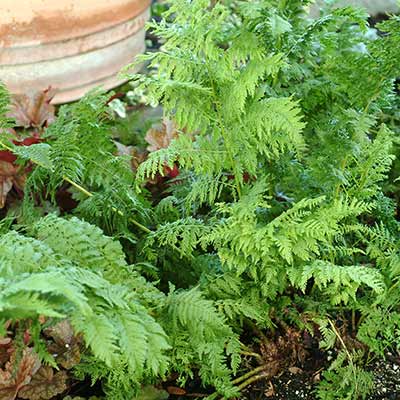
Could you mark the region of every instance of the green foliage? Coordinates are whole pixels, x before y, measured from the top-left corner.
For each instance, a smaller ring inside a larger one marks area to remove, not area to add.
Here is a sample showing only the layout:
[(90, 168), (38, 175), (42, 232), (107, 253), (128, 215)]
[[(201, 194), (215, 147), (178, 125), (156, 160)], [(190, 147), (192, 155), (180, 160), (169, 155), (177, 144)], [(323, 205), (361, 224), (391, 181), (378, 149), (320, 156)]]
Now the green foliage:
[[(181, 133), (168, 148), (153, 153), (138, 169), (138, 183), (162, 173), (165, 165), (179, 164), (182, 178), (172, 188), (175, 210), (158, 223), (157, 230), (148, 236), (146, 251), (167, 246), (176, 246), (189, 258), (182, 258), (188, 274), (200, 268), (200, 288), (209, 298), (214, 299), (235, 329), (243, 332), (245, 321), (272, 329), (276, 315), (302, 327), (306, 314), (323, 318), (332, 315), (345, 319), (348, 312), (361, 315), (358, 338), (379, 354), (397, 342), (399, 302), (395, 294), (399, 276), (398, 223), (394, 218), (395, 211), (383, 188), (394, 160), (397, 140), (394, 132), (384, 123), (386, 115), (398, 112), (394, 83), (398, 75), (398, 18), (394, 17), (379, 27), (385, 34), (377, 37), (368, 28), (365, 12), (349, 8), (325, 11), (318, 20), (305, 18), (305, 1), (286, 2), (263, 0), (248, 2), (219, 2), (174, 0), (160, 23), (150, 25), (163, 42), (162, 50), (141, 57), (157, 70), (153, 75), (133, 77), (152, 103), (160, 102), (167, 114), (176, 121)], [(362, 370), (362, 355), (340, 353), (317, 392), (321, 398), (365, 398), (372, 387), (371, 376)], [(284, 311), (291, 302), (296, 302), (297, 317)], [(333, 386), (340, 388), (337, 396), (329, 394)], [(380, 322), (393, 320), (384, 330)], [(334, 331), (330, 344), (335, 345), (337, 336)], [(165, 254), (158, 253), (160, 264)]]
[(148, 376), (163, 375), (168, 368), (168, 359), (166, 355), (169, 346), (165, 332), (149, 313), (137, 292), (144, 283), (141, 279), (131, 279), (127, 282), (123, 280), (128, 268), (120, 245), (112, 239), (103, 235), (100, 229), (75, 218), (68, 220), (50, 215), (38, 221), (31, 229), (33, 237), (12, 231), (0, 237), (0, 274), (1, 278), (0, 315), (1, 319), (36, 318), (40, 315), (55, 318), (68, 318), (77, 332), (82, 333), (86, 344), (97, 361), (106, 365), (109, 390), (113, 398), (123, 398), (122, 388), (113, 385), (113, 375), (119, 375), (126, 385), (130, 381), (131, 391)]
[[(121, 244), (113, 238), (106, 236), (100, 228), (76, 217), (62, 218), (53, 213), (41, 218), (39, 205), (50, 199), (56, 206), (58, 190), (67, 183), (71, 184), (74, 197), (79, 203), (74, 213), (110, 231), (116, 236), (126, 238), (135, 243), (137, 234), (129, 228), (136, 227), (147, 233), (147, 247), (151, 248), (155, 241), (168, 243), (173, 236), (181, 235), (180, 249), (169, 242), (170, 247), (180, 255), (194, 251), (193, 238), (203, 236), (203, 226), (200, 220), (190, 219), (171, 222), (171, 226), (153, 233), (132, 216), (147, 221), (153, 213), (145, 199), (135, 192), (133, 176), (128, 159), (114, 155), (114, 145), (109, 135), (104, 93), (98, 92), (89, 94), (76, 104), (62, 107), (58, 120), (45, 131), (46, 142), (22, 147), (7, 143), (21, 163), (31, 162), (35, 167), (27, 180), (24, 203), (18, 214), (20, 231), (11, 230), (13, 215), (9, 216), (10, 223), (5, 219), (0, 238), (0, 284), (2, 291), (0, 298), (0, 319), (32, 319), (36, 334), (35, 349), (43, 359), (54, 364), (51, 355), (47, 354), (41, 342), (39, 316), (48, 317), (55, 321), (62, 318), (68, 318), (76, 331), (82, 334), (88, 350), (75, 370), (78, 377), (91, 376), (93, 382), (100, 380), (109, 399), (125, 399), (132, 396), (143, 382), (159, 379), (172, 369), (181, 371), (182, 375), (193, 376), (193, 367), (199, 368), (204, 383), (215, 386), (220, 393), (236, 393), (231, 383), (231, 375), (240, 361), (238, 336), (227, 323), (213, 300), (201, 300), (200, 292), (188, 292), (166, 296), (139, 274), (145, 264), (155, 269), (148, 261), (129, 266)], [(156, 213), (160, 219), (163, 212), (159, 206)], [(225, 366), (228, 357), (231, 361), (231, 367)], [(169, 213), (170, 207), (166, 204), (165, 213)], [(179, 343), (172, 350), (171, 343)], [(203, 323), (204, 330), (198, 330)]]
[[(213, 384), (218, 391), (228, 397), (234, 397), (237, 393), (230, 382), (231, 373), (236, 371), (240, 362), (240, 344), (238, 336), (234, 333), (223, 317), (217, 310), (212, 301), (204, 299), (200, 291), (195, 288), (191, 290), (178, 292), (172, 291), (169, 295), (166, 302), (166, 311), (164, 315), (164, 324), (167, 332), (171, 332), (173, 353), (173, 362), (181, 376), (182, 381), (188, 376), (193, 377), (191, 365), (200, 365), (199, 373), (204, 384)], [(228, 366), (228, 356), (230, 361)]]
[(25, 218), (29, 218), (29, 212), (39, 193), (43, 193), (43, 197), (50, 198), (55, 204), (57, 190), (67, 182), (72, 183), (76, 191), (73, 196), (79, 201), (79, 206), (75, 211), (77, 215), (102, 227), (107, 232), (129, 237), (132, 241), (136, 237), (129, 229), (131, 225), (127, 216), (135, 217), (142, 221), (149, 221), (150, 213), (145, 200), (134, 191), (134, 184), (129, 162), (124, 156), (115, 156), (116, 148), (111, 136), (111, 120), (106, 104), (108, 95), (98, 90), (88, 93), (82, 100), (72, 105), (61, 106), (57, 120), (45, 132), (46, 143), (35, 144), (28, 147), (13, 146), (13, 152), (22, 159), (33, 161), (37, 166), (28, 179), (25, 200)]
[(317, 392), (318, 399), (325, 400), (333, 400), (337, 399), (344, 400), (359, 399), (357, 398), (366, 399), (368, 393), (373, 389), (374, 385), (373, 379), (370, 373), (366, 371), (354, 364), (356, 359), (361, 357), (359, 353), (353, 353), (349, 362), (347, 352), (342, 351), (331, 365), (328, 370), (323, 373), (324, 379), (320, 385)]
[[(397, 16), (379, 26), (384, 35), (372, 35), (363, 12), (348, 8), (326, 11), (315, 21), (306, 17), (307, 0), (267, 0), (243, 1), (173, 0), (161, 21), (150, 26), (163, 42), (161, 50), (141, 57), (155, 72), (132, 77), (151, 104), (160, 103), (177, 124), (179, 135), (168, 147), (150, 154), (134, 175), (126, 157), (116, 156), (111, 134), (112, 121), (106, 107), (107, 95), (92, 91), (79, 102), (61, 108), (57, 121), (45, 130), (45, 142), (27, 147), (10, 146), (21, 162), (31, 161), (35, 166), (28, 178), (18, 232), (4, 223), (0, 231), (0, 318), (35, 318), (40, 314), (56, 319), (68, 317), (76, 330), (83, 333), (88, 350), (75, 372), (80, 377), (90, 375), (94, 381), (102, 380), (109, 399), (129, 399), (139, 385), (178, 371), (181, 382), (199, 376), (205, 386), (214, 386), (216, 394), (229, 398), (240, 396), (234, 378), (240, 366), (241, 338), (252, 346), (293, 329), (306, 329), (321, 339), (320, 346), (338, 353), (316, 392), (324, 400), (366, 398), (372, 387), (370, 374), (363, 370), (364, 355), (345, 342), (332, 320), (340, 320), (370, 351), (383, 355), (387, 347), (398, 346), (400, 305), (397, 286), (400, 281), (399, 228), (396, 205), (385, 188), (397, 186), (391, 170), (398, 144), (395, 123), (386, 124), (389, 115), (399, 114), (395, 86), (398, 70), (399, 21)], [(49, 201), (57, 205), (57, 195), (67, 182), (78, 204), (72, 218), (37, 217), (37, 206)], [(179, 177), (168, 188), (168, 195), (152, 207), (145, 181), (158, 178), (174, 165), (179, 167)], [(4, 121), (7, 98), (0, 92), (0, 120)], [(122, 244), (104, 235), (103, 231), (122, 240)], [(155, 280), (154, 284), (146, 281), (139, 272)], [(126, 255), (138, 265), (127, 265)], [(253, 341), (253, 331), (261, 336)]]

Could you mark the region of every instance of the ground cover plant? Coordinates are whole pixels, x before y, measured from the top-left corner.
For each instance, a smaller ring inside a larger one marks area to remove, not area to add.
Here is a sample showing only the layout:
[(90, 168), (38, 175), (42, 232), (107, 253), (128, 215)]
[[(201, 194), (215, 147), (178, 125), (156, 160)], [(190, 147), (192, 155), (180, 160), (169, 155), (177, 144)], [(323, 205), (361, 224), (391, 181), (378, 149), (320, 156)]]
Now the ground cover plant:
[[(14, 105), (3, 86), (0, 91), (0, 195), (2, 211), (0, 246), (0, 396), (1, 400), (68, 398), (80, 394), (73, 389), (89, 379), (95, 386), (95, 395), (112, 399), (131, 399), (146, 385), (168, 385), (170, 395), (217, 398), (245, 398), (244, 389), (258, 381), (268, 381), (286, 370), (315, 370), (315, 399), (366, 399), (374, 389), (373, 375), (367, 370), (371, 359), (399, 353), (400, 331), (398, 185), (398, 99), (396, 79), (400, 74), (400, 18), (395, 16), (370, 31), (365, 13), (349, 8), (324, 11), (318, 20), (307, 18), (308, 1), (256, 0), (251, 2), (192, 0), (173, 0), (160, 21), (151, 25), (152, 35), (160, 37), (161, 48), (141, 58), (150, 63), (151, 74), (131, 76), (134, 86), (152, 105), (161, 104), (165, 115), (163, 125), (135, 142), (136, 148), (118, 142), (111, 104), (116, 98), (97, 89), (77, 103), (61, 107), (56, 118), (44, 92), (39, 108)], [(187, 393), (194, 382), (197, 393)], [(165, 393), (155, 390), (153, 398)]]

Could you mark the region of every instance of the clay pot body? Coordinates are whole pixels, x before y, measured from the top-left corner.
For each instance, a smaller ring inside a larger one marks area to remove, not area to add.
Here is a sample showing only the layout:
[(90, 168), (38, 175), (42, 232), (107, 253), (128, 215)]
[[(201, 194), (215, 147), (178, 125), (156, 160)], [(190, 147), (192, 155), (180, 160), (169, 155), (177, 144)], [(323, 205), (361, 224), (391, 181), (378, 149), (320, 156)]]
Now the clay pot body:
[[(336, 4), (336, 6), (353, 6), (358, 7), (365, 8), (372, 17), (379, 14), (394, 13), (399, 12), (399, 6), (397, 0), (339, 0)], [(317, 0), (315, 4), (311, 8), (311, 14), (314, 18), (319, 14), (318, 10), (323, 4), (323, 0)]]
[(60, 103), (76, 100), (92, 87), (101, 85), (106, 88), (111, 88), (123, 82), (116, 75), (123, 66), (133, 61), (135, 56), (145, 50), (144, 25), (149, 16), (150, 0), (0, 0), (0, 78), (12, 92), (17, 94), (46, 89), (49, 85), (58, 90), (53, 102)]

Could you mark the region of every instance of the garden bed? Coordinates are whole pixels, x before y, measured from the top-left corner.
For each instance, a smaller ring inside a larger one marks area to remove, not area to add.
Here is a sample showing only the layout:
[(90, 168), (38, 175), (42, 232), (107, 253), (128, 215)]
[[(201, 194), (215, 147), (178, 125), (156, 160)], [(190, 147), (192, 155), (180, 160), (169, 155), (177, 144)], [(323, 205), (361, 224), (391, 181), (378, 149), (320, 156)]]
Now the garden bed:
[(400, 397), (400, 308), (399, 135), (400, 104), (397, 79), (400, 75), (400, 19), (396, 15), (370, 29), (366, 13), (349, 8), (324, 11), (318, 20), (308, 18), (304, 1), (239, 2), (233, 1), (175, 0), (150, 27), (153, 50), (137, 61), (147, 65), (146, 73), (132, 74), (132, 67), (123, 72), (130, 83), (113, 93), (95, 89), (75, 103), (56, 108), (51, 105), (52, 90), (14, 97), (0, 87), (0, 399), (126, 400), (131, 399), (247, 399), (386, 400)]

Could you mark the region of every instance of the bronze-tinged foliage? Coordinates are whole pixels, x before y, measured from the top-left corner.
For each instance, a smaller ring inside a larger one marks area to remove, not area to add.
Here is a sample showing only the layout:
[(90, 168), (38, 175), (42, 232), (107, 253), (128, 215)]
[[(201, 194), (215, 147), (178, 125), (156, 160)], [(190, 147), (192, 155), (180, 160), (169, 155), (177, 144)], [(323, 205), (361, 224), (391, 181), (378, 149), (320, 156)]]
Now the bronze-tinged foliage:
[(14, 400), (17, 396), (22, 388), (26, 387), (31, 382), (34, 375), (36, 374), (40, 367), (40, 362), (37, 356), (31, 348), (24, 348), (21, 353), (17, 349), (13, 349), (9, 359), (0, 371), (0, 400)]
[(23, 399), (32, 400), (43, 400), (50, 399), (63, 392), (67, 389), (67, 373), (64, 371), (55, 371), (51, 366), (42, 366), (35, 374), (27, 385), (23, 386), (18, 392), (18, 396)]
[(72, 368), (80, 362), (81, 358), (81, 351), (83, 347), (83, 340), (82, 335), (75, 335), (73, 328), (68, 320), (64, 320), (44, 330), (44, 335), (51, 339), (47, 345), (48, 352), (53, 355), (57, 364), (68, 370)]

